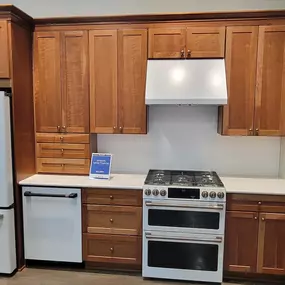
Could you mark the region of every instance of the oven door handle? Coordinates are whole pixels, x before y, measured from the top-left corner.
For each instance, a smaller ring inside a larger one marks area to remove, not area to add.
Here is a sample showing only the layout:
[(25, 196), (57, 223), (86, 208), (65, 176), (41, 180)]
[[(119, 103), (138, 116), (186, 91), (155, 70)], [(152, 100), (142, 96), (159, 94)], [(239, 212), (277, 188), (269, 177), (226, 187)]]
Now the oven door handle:
[(154, 239), (171, 240), (177, 240), (175, 241), (183, 240), (190, 241), (207, 242), (222, 243), (223, 239), (222, 237), (208, 238), (204, 238), (200, 237), (198, 238), (183, 236), (175, 237), (159, 235), (150, 233), (151, 232), (146, 232), (145, 234), (146, 238), (150, 239)]
[(157, 206), (182, 208), (189, 208), (206, 209), (220, 209), (220, 210), (224, 209), (224, 205), (223, 204), (209, 205), (205, 206), (199, 205), (197, 205), (186, 203), (172, 204), (163, 202), (159, 202), (145, 201), (145, 205), (148, 206)]

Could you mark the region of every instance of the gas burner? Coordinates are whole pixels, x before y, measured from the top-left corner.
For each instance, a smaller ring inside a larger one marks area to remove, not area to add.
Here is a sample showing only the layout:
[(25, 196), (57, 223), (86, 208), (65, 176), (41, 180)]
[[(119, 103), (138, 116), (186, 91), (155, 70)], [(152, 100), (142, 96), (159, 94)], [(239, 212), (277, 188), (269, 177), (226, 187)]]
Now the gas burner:
[(173, 178), (172, 183), (172, 184), (183, 185), (189, 185), (192, 181), (191, 177), (187, 175), (182, 174), (180, 175), (179, 175)]

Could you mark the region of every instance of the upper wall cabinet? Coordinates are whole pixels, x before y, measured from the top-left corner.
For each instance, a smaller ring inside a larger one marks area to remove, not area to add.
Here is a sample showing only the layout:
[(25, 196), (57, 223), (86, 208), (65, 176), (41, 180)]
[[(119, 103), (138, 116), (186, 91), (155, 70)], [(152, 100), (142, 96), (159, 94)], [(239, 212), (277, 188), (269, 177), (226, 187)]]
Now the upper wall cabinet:
[(8, 25), (7, 21), (3, 21), (0, 21), (0, 41), (1, 45), (0, 46), (0, 78), (8, 78), (10, 77), (9, 60), (9, 51), (8, 32)]
[(137, 134), (142, 134), (146, 133), (146, 119), (145, 92), (146, 69), (147, 59), (147, 29), (124, 29), (122, 30), (95, 30), (89, 32), (90, 79), (90, 120), (91, 132), (98, 133), (114, 133)]
[(88, 63), (87, 59), (88, 51), (88, 37), (87, 32), (78, 31), (74, 32), (39, 32), (35, 33), (34, 57), (35, 105), (36, 132), (58, 132), (85, 133), (89, 133), (89, 116), (88, 109), (89, 103), (88, 72)]
[(220, 115), (219, 120), (220, 126), (219, 130), (221, 134), (230, 135), (254, 135), (277, 136), (285, 135), (285, 47), (285, 26), (263, 26), (259, 27), (227, 27), (226, 57), (226, 63), (228, 94), (228, 105), (220, 108)]
[(225, 27), (198, 27), (178, 28), (166, 27), (168, 28), (149, 28), (149, 48), (148, 57), (151, 58), (224, 58), (225, 32)]

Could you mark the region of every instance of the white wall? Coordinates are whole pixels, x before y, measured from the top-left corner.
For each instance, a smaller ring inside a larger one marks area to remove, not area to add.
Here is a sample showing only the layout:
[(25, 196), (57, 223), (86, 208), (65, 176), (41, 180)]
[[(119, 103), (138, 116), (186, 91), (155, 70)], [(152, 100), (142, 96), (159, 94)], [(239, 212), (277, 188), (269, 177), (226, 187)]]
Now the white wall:
[(113, 172), (123, 172), (146, 173), (150, 168), (179, 169), (193, 169), (216, 170), (219, 174), (226, 175), (249, 176), (264, 176), (277, 177), (279, 169), (280, 138), (270, 137), (229, 137), (217, 135), (217, 107), (205, 106), (207, 107), (197, 106), (188, 107), (168, 106), (151, 106), (149, 109), (149, 131), (147, 135), (98, 135), (98, 148), (100, 152), (109, 152), (114, 154), (113, 161)]
[(80, 15), (87, 15), (91, 16), (95, 15), (126, 14), (163, 13), (187, 12), (214, 11), (245, 10), (268, 9), (285, 9), (285, 0), (79, 0), (52, 0), (46, 1), (24, 0), (0, 0), (0, 4), (4, 4), (9, 3), (14, 4), (33, 17), (73, 16)]
[(279, 177), (284, 178), (285, 180), (285, 138), (282, 138), (281, 141), (280, 158), (280, 162)]

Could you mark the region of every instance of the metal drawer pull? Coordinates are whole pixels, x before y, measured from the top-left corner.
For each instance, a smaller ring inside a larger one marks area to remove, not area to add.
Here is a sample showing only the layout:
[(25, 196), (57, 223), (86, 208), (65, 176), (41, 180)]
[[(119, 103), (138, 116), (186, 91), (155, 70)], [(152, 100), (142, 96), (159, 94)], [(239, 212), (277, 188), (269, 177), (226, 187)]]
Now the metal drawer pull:
[(145, 204), (147, 206), (163, 206), (168, 207), (185, 208), (190, 208), (207, 209), (224, 209), (224, 205), (222, 204), (214, 205), (210, 206), (210, 205), (205, 206), (199, 205), (192, 205), (188, 203), (182, 204), (172, 204), (160, 202), (156, 202), (146, 201)]
[(29, 197), (42, 197), (59, 198), (74, 198), (78, 197), (78, 194), (77, 193), (63, 194), (49, 194), (37, 193), (33, 193), (30, 191), (26, 191), (25, 193), (24, 191), (24, 196)]
[(178, 240), (176, 241), (183, 240), (192, 241), (196, 241), (201, 242), (199, 241), (205, 242), (209, 242), (222, 243), (222, 237), (217, 237), (212, 239), (202, 238), (198, 237), (200, 238), (183, 237), (182, 236), (176, 237), (172, 237), (156, 235), (152, 235), (151, 233), (147, 233), (145, 234), (146, 238), (155, 239), (172, 240)]

